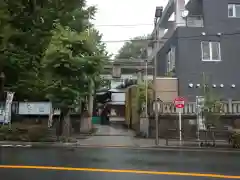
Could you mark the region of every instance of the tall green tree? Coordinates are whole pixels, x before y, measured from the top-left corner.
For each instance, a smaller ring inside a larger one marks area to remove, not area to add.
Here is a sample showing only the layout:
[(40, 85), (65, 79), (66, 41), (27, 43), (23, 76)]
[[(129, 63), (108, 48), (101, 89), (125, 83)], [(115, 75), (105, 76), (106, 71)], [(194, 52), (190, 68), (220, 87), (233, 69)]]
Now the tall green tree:
[(202, 111), (203, 111), (203, 115), (205, 119), (205, 124), (206, 126), (210, 124), (215, 125), (217, 125), (219, 122), (220, 117), (223, 109), (222, 108), (222, 104), (218, 95), (214, 88), (212, 88), (209, 81), (209, 77), (204, 73), (202, 75), (202, 84), (201, 86), (202, 94), (204, 98), (204, 105)]
[[(139, 36), (135, 37), (131, 40), (127, 42), (125, 42), (118, 52), (116, 56), (115, 57), (116, 62), (119, 59), (129, 59), (130, 63), (131, 61), (131, 59), (143, 59), (147, 58), (147, 52), (146, 48), (148, 44), (149, 40), (148, 42), (149, 35), (145, 36)], [(132, 69), (122, 69), (122, 73), (129, 74), (135, 73), (136, 71)]]
[(148, 40), (150, 36), (148, 35), (146, 36), (139, 36), (135, 37), (131, 40), (129, 42), (125, 42), (123, 46), (122, 46), (118, 52), (117, 56), (116, 54), (116, 59), (121, 59), (138, 58), (146, 58), (147, 56), (146, 52), (145, 50), (147, 46), (149, 41)]
[(65, 117), (67, 123), (66, 134), (69, 135), (69, 111), (79, 100), (89, 93), (89, 86), (94, 80), (100, 74), (108, 55), (106, 51), (105, 44), (101, 42), (101, 34), (94, 28), (90, 21), (94, 16), (96, 9), (95, 7), (86, 7), (86, 0), (55, 0), (57, 1), (45, 0), (40, 1), (34, 0), (21, 0), (19, 1), (11, 0), (0, 1), (0, 71), (4, 72), (6, 76), (6, 88), (16, 93), (18, 100), (28, 99), (29, 100), (42, 100), (46, 98), (52, 101), (56, 106), (60, 107)]
[[(34, 1), (20, 1), (6, 0), (4, 2), (4, 6), (1, 6), (1, 11), (5, 13), (5, 21), (1, 18), (1, 22), (5, 22), (4, 25), (0, 27), (1, 37), (8, 37), (1, 39), (1, 43), (4, 44), (4, 48), (1, 48), (1, 59), (0, 59), (2, 71), (6, 74), (6, 85), (9, 90), (14, 91), (19, 99), (25, 99), (42, 96), (40, 94), (41, 90), (35, 88), (41, 84), (39, 75), (40, 63), (42, 56), (42, 54), (48, 43), (47, 39), (52, 36), (48, 33), (52, 27), (47, 18), (50, 13), (46, 14), (46, 9), (40, 7), (43, 6), (48, 9), (50, 8), (45, 7), (48, 5), (48, 1), (44, 1), (38, 4)], [(3, 30), (7, 28), (7, 32)], [(53, 21), (51, 18), (51, 22)]]
[[(80, 100), (90, 93), (89, 90), (95, 78), (99, 76), (106, 60), (107, 53), (105, 49), (105, 45), (101, 42), (101, 37), (98, 31), (93, 28), (86, 15), (93, 15), (95, 11), (95, 7), (85, 8), (85, 5), (73, 10), (71, 14), (67, 14), (67, 17), (63, 16), (64, 22), (61, 18), (54, 26), (56, 26), (52, 32), (53, 35), (49, 45), (45, 53), (43, 64), (45, 71), (48, 86), (47, 91), (47, 96), (56, 106), (60, 108), (64, 121), (64, 130), (63, 132), (66, 137), (69, 137), (71, 128), (69, 115), (70, 109), (75, 107)], [(66, 19), (68, 19), (68, 23), (66, 23)], [(77, 25), (81, 24), (81, 26)]]
[(25, 99), (36, 100), (44, 98), (44, 93), (42, 90), (44, 86), (44, 81), (41, 66), (41, 60), (42, 60), (46, 49), (51, 39), (52, 35), (53, 24), (60, 20), (61, 22), (70, 23), (69, 14), (79, 6), (84, 5), (86, 1), (69, 0), (71, 1), (59, 0), (54, 1), (46, 0), (39, 1), (35, 0), (22, 0), (18, 1), (10, 0), (6, 0), (0, 3), (0, 14), (2, 14), (0, 18), (0, 42), (1, 46), (0, 59), (0, 65), (6, 76), (6, 82), (5, 86), (10, 90), (16, 92), (16, 95), (19, 100)]

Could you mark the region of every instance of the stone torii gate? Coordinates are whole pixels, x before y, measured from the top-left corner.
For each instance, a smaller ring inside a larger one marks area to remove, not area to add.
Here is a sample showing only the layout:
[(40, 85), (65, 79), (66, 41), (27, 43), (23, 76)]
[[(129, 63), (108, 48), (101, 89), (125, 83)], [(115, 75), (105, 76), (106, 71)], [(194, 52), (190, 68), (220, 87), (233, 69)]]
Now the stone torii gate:
[(106, 65), (104, 67), (105, 71), (108, 71), (108, 73), (111, 73), (113, 78), (120, 78), (123, 71), (123, 70), (127, 70), (132, 73), (141, 73), (146, 71), (147, 68), (148, 72), (152, 71), (153, 68), (152, 63), (153, 62), (146, 62), (146, 60), (144, 59), (116, 59), (118, 60), (111, 61)]

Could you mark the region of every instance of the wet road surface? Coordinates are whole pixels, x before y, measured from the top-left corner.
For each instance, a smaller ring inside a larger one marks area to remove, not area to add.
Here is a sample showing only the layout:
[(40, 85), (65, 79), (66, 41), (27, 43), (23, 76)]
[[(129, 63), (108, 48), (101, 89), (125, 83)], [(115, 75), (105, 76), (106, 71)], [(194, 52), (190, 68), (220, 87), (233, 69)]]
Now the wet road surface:
[[(240, 153), (207, 152), (205, 151), (198, 152), (190, 151), (149, 150), (132, 149), (120, 148), (78, 148), (74, 149), (58, 148), (0, 148), (0, 177), (4, 177), (4, 180), (26, 180), (30, 179), (39, 180), (76, 180), (80, 179), (89, 180), (99, 179), (103, 180), (122, 179), (142, 180), (143, 179), (153, 180), (166, 179), (182, 180), (199, 179), (216, 179), (217, 175), (227, 175), (222, 179), (225, 179), (229, 176), (238, 176), (240, 180)], [(9, 168), (2, 168), (7, 165), (19, 165), (19, 167)], [(30, 168), (25, 166), (37, 166), (36, 169), (18, 169), (21, 168)], [(47, 166), (56, 167), (51, 170), (47, 170)], [(200, 177), (197, 173), (202, 173), (204, 177)], [(188, 174), (180, 174), (182, 173), (190, 173)]]

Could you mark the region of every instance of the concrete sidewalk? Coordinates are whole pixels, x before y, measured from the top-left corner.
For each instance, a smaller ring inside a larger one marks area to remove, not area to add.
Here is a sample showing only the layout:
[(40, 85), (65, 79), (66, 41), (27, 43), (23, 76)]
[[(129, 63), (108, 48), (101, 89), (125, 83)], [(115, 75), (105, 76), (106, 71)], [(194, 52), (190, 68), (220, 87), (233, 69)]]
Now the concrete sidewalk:
[(94, 125), (97, 130), (94, 134), (96, 136), (128, 136), (132, 137), (136, 135), (135, 134), (134, 131), (127, 129), (124, 128), (120, 125)]
[[(83, 145), (110, 146), (127, 146), (146, 147), (151, 147), (156, 146), (155, 141), (155, 139), (150, 139), (136, 138), (133, 136), (110, 136), (106, 135), (108, 136), (92, 136), (86, 139), (82, 139), (77, 142), (79, 145)], [(185, 146), (183, 145), (193, 146), (197, 146), (199, 145), (194, 142), (190, 142), (186, 143), (182, 142), (182, 145), (178, 142), (180, 141), (173, 141), (169, 143), (169, 147), (174, 146)], [(161, 147), (166, 146), (166, 142), (165, 139), (159, 139), (159, 146)]]
[(178, 141), (174, 142), (173, 142), (168, 146), (164, 145), (165, 140), (161, 139), (159, 141), (159, 145), (155, 145), (154, 140), (152, 139), (139, 139), (123, 136), (94, 136), (84, 140), (85, 139), (78, 140), (78, 142), (76, 143), (65, 143), (55, 142), (51, 143), (43, 142), (24, 142), (4, 141), (0, 141), (0, 149), (5, 147), (22, 148), (77, 148), (85, 147), (108, 148), (120, 148), (141, 149), (168, 150), (178, 150), (201, 151), (211, 151), (216, 152), (214, 151), (223, 152), (236, 152), (240, 153), (240, 149), (234, 149), (228, 146), (229, 147), (223, 146), (218, 146), (214, 148), (208, 147), (200, 147), (195, 144), (194, 145), (184, 144), (180, 146)]
[[(94, 125), (97, 130), (94, 134), (94, 135), (87, 137), (89, 138), (82, 139), (78, 139), (78, 140), (77, 144), (81, 146), (81, 145), (98, 146), (119, 146), (140, 147), (156, 147), (155, 140), (156, 139), (136, 138), (135, 136), (135, 132), (131, 130), (124, 128), (120, 125)], [(184, 141), (181, 143), (177, 140), (172, 140), (168, 142), (168, 145), (166, 145), (166, 140), (164, 139), (159, 139), (159, 143), (158, 146), (161, 147), (199, 147), (199, 142), (195, 141)], [(224, 147), (228, 147), (229, 149), (229, 146), (227, 142), (219, 142), (218, 141), (217, 146)]]
[(216, 147), (205, 147), (207, 146), (200, 147), (198, 142), (182, 142), (182, 144), (181, 145), (179, 141), (173, 141), (169, 142), (169, 145), (166, 145), (166, 143), (165, 139), (159, 139), (159, 144), (157, 145), (155, 144), (155, 140), (153, 139), (141, 139), (132, 137), (122, 136), (93, 136), (89, 138), (84, 140), (80, 140), (77, 142), (77, 146), (80, 147), (118, 147), (129, 148), (133, 148), (160, 149), (177, 149), (181, 150), (185, 149), (190, 150), (198, 150), (219, 151), (225, 151), (240, 152), (240, 149), (235, 149), (226, 143), (222, 143), (222, 142), (217, 144)]
[(187, 148), (196, 149), (211, 149), (213, 150), (217, 148), (237, 150), (238, 149), (232, 149), (227, 143), (223, 142), (218, 142), (216, 148), (206, 147), (199, 147), (199, 143), (195, 141), (196, 142), (188, 142), (190, 141), (184, 142), (183, 140), (182, 144), (177, 140), (170, 141), (167, 147), (165, 139), (159, 139), (159, 143), (157, 146), (155, 143), (155, 139), (136, 138), (134, 132), (117, 125), (110, 126), (106, 125), (96, 125), (95, 128), (97, 128), (96, 132), (92, 135), (88, 136), (84, 135), (77, 135), (73, 138), (77, 141), (71, 143), (55, 142), (22, 142), (4, 141), (0, 141), (0, 146), (5, 147), (81, 147), (85, 146), (104, 147), (118, 147), (141, 148), (170, 148), (189, 149)]
[[(78, 145), (82, 145), (99, 146), (120, 146), (139, 147), (150, 147), (155, 146), (155, 141), (152, 139), (142, 139), (136, 138), (133, 136), (118, 136), (120, 135), (113, 136), (115, 135), (109, 136), (110, 135), (105, 136), (101, 135), (102, 136), (92, 136), (86, 139), (82, 139), (77, 141)], [(160, 140), (159, 146), (164, 146), (164, 140)]]

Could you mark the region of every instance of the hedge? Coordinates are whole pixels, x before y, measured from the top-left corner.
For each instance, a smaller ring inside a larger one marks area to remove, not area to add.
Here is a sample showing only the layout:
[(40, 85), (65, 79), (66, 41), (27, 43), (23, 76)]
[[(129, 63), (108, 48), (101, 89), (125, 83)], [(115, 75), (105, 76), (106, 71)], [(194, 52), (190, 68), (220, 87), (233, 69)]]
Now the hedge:
[(45, 127), (38, 125), (33, 125), (24, 127), (19, 126), (15, 126), (10, 129), (9, 128), (8, 126), (4, 125), (0, 127), (0, 141), (5, 141), (3, 140), (10, 141), (33, 141), (31, 142), (38, 141), (51, 141), (46, 139), (49, 137), (49, 132), (47, 127)]
[(231, 141), (234, 148), (240, 148), (240, 132), (235, 132), (231, 137)]

